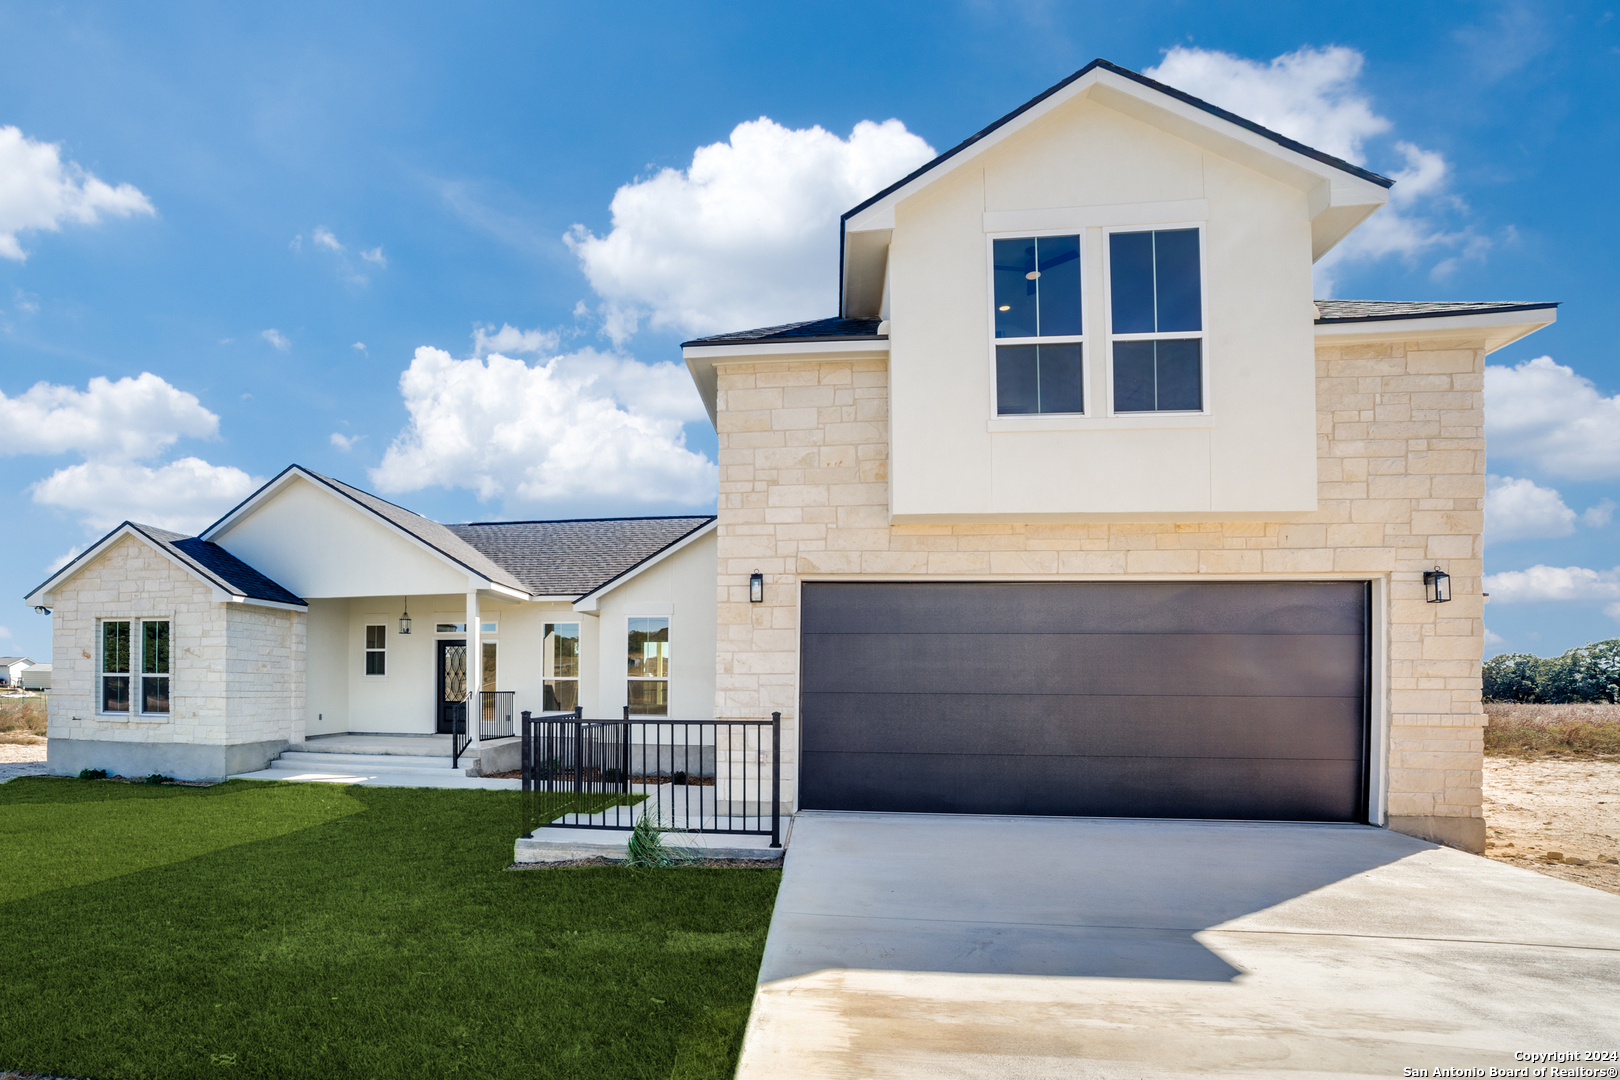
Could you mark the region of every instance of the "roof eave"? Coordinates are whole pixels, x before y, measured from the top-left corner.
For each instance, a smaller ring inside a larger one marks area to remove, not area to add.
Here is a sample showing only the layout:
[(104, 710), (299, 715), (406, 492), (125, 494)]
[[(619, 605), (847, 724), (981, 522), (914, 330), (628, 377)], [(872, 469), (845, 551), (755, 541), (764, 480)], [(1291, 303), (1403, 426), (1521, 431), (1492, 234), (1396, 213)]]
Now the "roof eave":
[(1483, 313), (1427, 314), (1408, 316), (1377, 316), (1315, 323), (1314, 330), (1318, 343), (1351, 343), (1395, 338), (1423, 340), (1462, 336), (1483, 338), (1487, 353), (1496, 351), (1556, 322), (1557, 316), (1556, 304)]
[(714, 366), (720, 362), (753, 362), (774, 363), (819, 359), (845, 360), (862, 359), (886, 359), (889, 353), (889, 340), (886, 335), (867, 338), (812, 339), (799, 342), (749, 341), (723, 345), (696, 345), (683, 347), (682, 356), (713, 425), (717, 427), (717, 409), (718, 379)]

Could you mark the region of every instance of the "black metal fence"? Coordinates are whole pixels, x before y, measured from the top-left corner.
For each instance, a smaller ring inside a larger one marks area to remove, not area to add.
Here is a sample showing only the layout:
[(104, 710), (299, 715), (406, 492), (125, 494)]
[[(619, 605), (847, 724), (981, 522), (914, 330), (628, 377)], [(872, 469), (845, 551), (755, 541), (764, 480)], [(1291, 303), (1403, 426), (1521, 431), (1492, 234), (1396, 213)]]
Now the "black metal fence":
[(479, 693), (480, 703), (479, 715), (480, 719), (479, 737), (481, 741), (514, 736), (514, 691), (483, 691)]
[[(678, 832), (770, 835), (772, 847), (780, 846), (780, 712), (768, 720), (704, 720), (630, 719), (586, 720), (578, 708), (574, 714), (534, 716), (527, 710), (521, 714), (524, 836), (543, 826), (630, 830), (644, 815), (659, 827)], [(564, 812), (556, 814), (558, 795), (563, 796)]]

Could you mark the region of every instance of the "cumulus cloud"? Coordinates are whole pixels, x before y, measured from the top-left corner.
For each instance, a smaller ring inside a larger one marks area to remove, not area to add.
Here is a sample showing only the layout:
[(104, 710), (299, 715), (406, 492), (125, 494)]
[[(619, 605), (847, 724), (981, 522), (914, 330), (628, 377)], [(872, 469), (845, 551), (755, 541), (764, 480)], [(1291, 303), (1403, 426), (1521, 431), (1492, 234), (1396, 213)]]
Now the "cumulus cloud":
[(1612, 519), (1617, 506), (1613, 500), (1606, 498), (1582, 512), (1581, 517), (1582, 524), (1592, 528), (1601, 528), (1608, 525)]
[(1569, 535), (1575, 530), (1576, 513), (1565, 504), (1558, 490), (1539, 486), (1529, 479), (1506, 476), (1488, 476), (1485, 503), (1485, 532), (1488, 542), (1530, 538), (1551, 538)]
[(1620, 395), (1604, 397), (1590, 380), (1545, 355), (1510, 367), (1487, 366), (1484, 383), (1486, 435), (1491, 456), (1522, 460), (1551, 475), (1583, 480), (1609, 479), (1620, 476)]
[(313, 230), (312, 240), (316, 245), (337, 253), (342, 253), (347, 249), (338, 241), (333, 233), (323, 227), (318, 226)]
[(494, 353), (508, 355), (552, 352), (558, 347), (560, 336), (555, 332), (536, 329), (521, 330), (503, 322), (502, 326), (497, 330), (492, 325), (476, 324), (473, 333), (475, 357), (482, 357)]
[(712, 503), (717, 491), (717, 466), (686, 446), (682, 424), (706, 417), (686, 370), (672, 363), (649, 364), (588, 349), (533, 365), (501, 355), (458, 360), (443, 350), (423, 346), (401, 377), (400, 389), (411, 420), (369, 476), (382, 492), (404, 492), (435, 485), (472, 488), (482, 500), (498, 496), (510, 503), (594, 503), (688, 505)]
[(234, 467), (213, 465), (194, 457), (188, 457), (157, 467), (128, 462), (93, 461), (63, 468), (30, 488), (35, 502), (81, 513), (86, 525), (99, 530), (109, 529), (127, 519), (178, 532), (196, 533), (255, 489), (263, 482)]
[(1483, 589), (1490, 594), (1491, 603), (1584, 602), (1612, 601), (1604, 609), (1607, 614), (1620, 618), (1620, 566), (1607, 570), (1595, 570), (1576, 566), (1556, 567), (1539, 564), (1524, 570), (1506, 572), (1485, 576)]
[(0, 126), (0, 257), (20, 261), (27, 257), (17, 235), (29, 231), (59, 231), (63, 222), (94, 224), (106, 216), (126, 217), (135, 214), (153, 215), (156, 211), (147, 196), (130, 184), (109, 185), (73, 162), (63, 162), (59, 145), (28, 139), (16, 126)]
[(279, 351), (288, 351), (291, 346), (291, 341), (276, 329), (270, 328), (261, 331), (261, 338)]
[(335, 432), (330, 435), (329, 440), (332, 445), (342, 451), (347, 452), (365, 436), (361, 435), (346, 435)]
[(727, 141), (697, 148), (687, 170), (665, 168), (652, 177), (621, 186), (611, 203), (613, 228), (601, 237), (576, 224), (564, 238), (600, 298), (605, 333), (621, 344), (646, 320), (653, 326), (697, 334), (740, 329), (825, 316), (836, 310), (838, 215), (933, 157), (934, 150), (897, 120), (859, 122), (846, 140), (819, 127), (792, 130), (763, 117), (737, 125)]
[[(1267, 61), (1256, 61), (1217, 51), (1177, 46), (1166, 53), (1162, 63), (1145, 71), (1148, 75), (1309, 145), (1359, 165), (1368, 164), (1367, 143), (1394, 130), (1391, 120), (1378, 114), (1360, 81), (1365, 59), (1359, 51), (1343, 46), (1299, 49)], [(1441, 154), (1402, 140), (1392, 144), (1401, 166), (1383, 168), (1396, 182), (1387, 204), (1316, 264), (1319, 295), (1331, 295), (1335, 270), (1347, 262), (1374, 260), (1392, 255), (1411, 260), (1437, 252), (1446, 255), (1431, 267), (1431, 276), (1444, 277), (1463, 259), (1482, 257), (1491, 241), (1466, 229), (1448, 229), (1440, 219), (1465, 207), (1449, 189), (1449, 166)]]
[(125, 377), (114, 382), (99, 376), (91, 378), (85, 390), (40, 382), (19, 396), (8, 398), (0, 391), (0, 454), (50, 454), (75, 450), (89, 457), (120, 459), (143, 458), (161, 452), (182, 436), (209, 438), (218, 434), (218, 417), (202, 406), (196, 396), (180, 390), (154, 374), (144, 373), (135, 378)]

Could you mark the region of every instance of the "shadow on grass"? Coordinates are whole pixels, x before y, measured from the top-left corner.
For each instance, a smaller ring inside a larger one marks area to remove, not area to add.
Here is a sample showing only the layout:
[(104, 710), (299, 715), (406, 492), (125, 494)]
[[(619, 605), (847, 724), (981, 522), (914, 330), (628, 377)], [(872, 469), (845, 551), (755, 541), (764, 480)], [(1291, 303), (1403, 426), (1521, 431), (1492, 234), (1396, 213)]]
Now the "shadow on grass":
[(104, 1078), (255, 1076), (720, 1077), (732, 1074), (780, 873), (707, 869), (669, 873), (605, 867), (555, 874), (505, 874), (520, 816), (518, 792), (344, 787), (236, 782), (202, 790), (45, 778), (21, 778), (0, 788), (0, 886), (25, 880), (28, 891), (0, 903), (7, 944), (0, 961), (0, 1067)]

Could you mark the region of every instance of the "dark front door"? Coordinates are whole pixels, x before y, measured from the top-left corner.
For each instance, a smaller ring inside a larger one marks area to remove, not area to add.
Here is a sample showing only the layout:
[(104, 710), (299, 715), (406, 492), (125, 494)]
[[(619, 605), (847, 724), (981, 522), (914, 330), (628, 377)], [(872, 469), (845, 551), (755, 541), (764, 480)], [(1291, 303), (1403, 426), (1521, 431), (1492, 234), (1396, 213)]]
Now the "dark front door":
[(955, 813), (1337, 821), (1366, 820), (1368, 585), (1363, 582), (963, 583), (807, 583), (803, 586), (801, 792), (807, 809)]
[(467, 716), (467, 651), (465, 641), (439, 640), (437, 644), (438, 655), (437, 672), (437, 706), (436, 729), (440, 734), (465, 733)]

